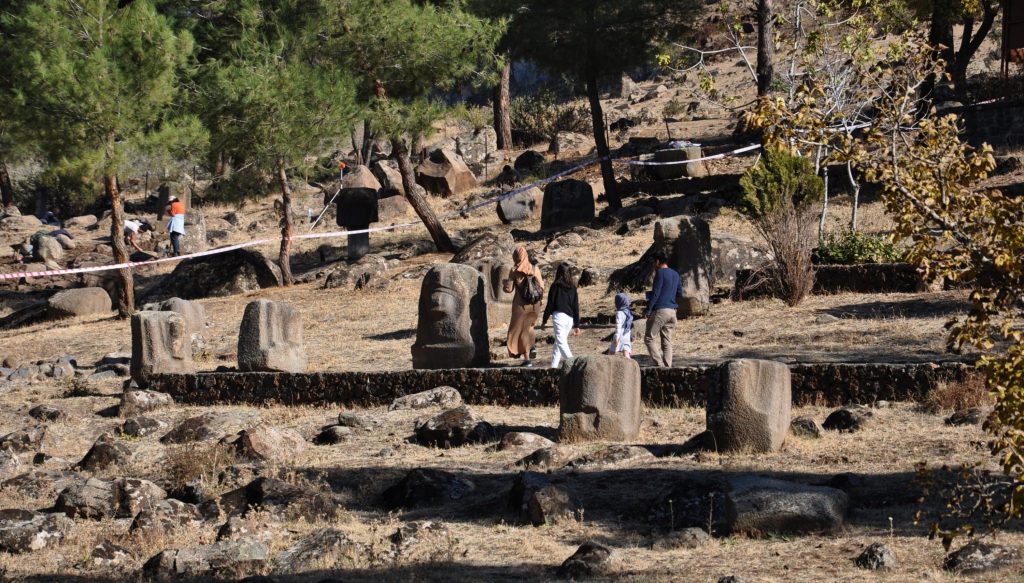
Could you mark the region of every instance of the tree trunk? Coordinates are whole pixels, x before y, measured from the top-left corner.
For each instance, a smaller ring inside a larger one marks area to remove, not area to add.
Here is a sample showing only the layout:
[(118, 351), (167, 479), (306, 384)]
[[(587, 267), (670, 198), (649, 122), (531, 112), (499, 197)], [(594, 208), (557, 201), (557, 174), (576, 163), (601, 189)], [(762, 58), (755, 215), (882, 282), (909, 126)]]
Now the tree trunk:
[(284, 285), (289, 286), (293, 284), (293, 279), (290, 267), (290, 255), (293, 220), (291, 209), (291, 192), (283, 160), (278, 160), (278, 176), (281, 188), (282, 198), (281, 244), (279, 254), (279, 261)]
[(494, 126), (497, 136), (497, 149), (505, 150), (513, 148), (510, 115), (510, 87), (511, 59), (506, 54), (500, 76), (499, 83), (494, 91), (493, 107), (494, 111)]
[(603, 112), (600, 101), (597, 74), (591, 71), (586, 80), (586, 87), (592, 116), (593, 130), (597, 152), (599, 157), (602, 177), (609, 209), (614, 210), (620, 209), (622, 205), (615, 180), (614, 171), (610, 157), (610, 151), (606, 138)]
[(757, 0), (758, 39), (757, 44), (757, 65), (756, 69), (758, 96), (762, 97), (768, 94), (773, 80), (774, 71), (773, 14), (773, 0)]
[(847, 162), (847, 177), (853, 193), (850, 228), (851, 231), (856, 232), (857, 228), (860, 186), (853, 176), (852, 166), (852, 162)]
[(357, 135), (357, 131), (351, 131), (351, 143), (356, 157), (356, 161), (357, 165), (363, 165), (364, 163), (362, 152), (362, 147), (358, 142)]
[[(935, 48), (934, 57), (943, 59), (947, 65), (947, 71), (954, 58), (952, 15), (953, 16), (953, 0), (932, 0), (932, 9), (929, 30), (928, 41), (931, 46)], [(939, 80), (933, 75), (928, 77), (922, 85), (921, 93), (925, 100), (917, 114), (923, 115), (930, 109), (935, 97), (934, 92)]]
[(0, 160), (0, 208), (14, 206), (14, 192), (7, 165), (4, 161)]
[(398, 165), (406, 198), (426, 227), (439, 252), (454, 253), (456, 250), (448, 235), (416, 184), (414, 172), (410, 158), (408, 146), (404, 139), (394, 137), (391, 141), (393, 154)]
[(981, 5), (983, 12), (981, 23), (975, 31), (975, 19), (971, 17), (965, 18), (960, 46), (951, 60), (948, 64), (949, 71), (953, 81), (954, 89), (958, 99), (963, 103), (967, 103), (967, 69), (971, 61), (992, 29), (1000, 4), (982, 1)]
[(819, 241), (824, 237), (829, 201), (829, 169), (827, 165), (822, 168), (824, 185), (823, 200), (823, 206), (819, 222), (818, 235)]
[(372, 149), (374, 141), (374, 136), (372, 132), (371, 123), (369, 119), (363, 121), (363, 140), (361, 157), (365, 164), (369, 165), (372, 158)]
[[(104, 179), (105, 190), (111, 205), (112, 212), (111, 233), (114, 263), (124, 263), (128, 261), (128, 255), (124, 240), (124, 221), (122, 204), (116, 178), (113, 173), (107, 173)], [(134, 283), (131, 268), (125, 268), (118, 271), (120, 281), (118, 299), (118, 317), (124, 319), (132, 316), (134, 312)]]

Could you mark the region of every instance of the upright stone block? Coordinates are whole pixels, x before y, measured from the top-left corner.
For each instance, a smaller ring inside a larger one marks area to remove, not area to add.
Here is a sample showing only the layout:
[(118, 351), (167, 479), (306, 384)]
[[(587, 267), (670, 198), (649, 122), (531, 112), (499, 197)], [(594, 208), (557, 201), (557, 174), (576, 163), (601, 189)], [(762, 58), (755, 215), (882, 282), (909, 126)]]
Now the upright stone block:
[(304, 346), (302, 321), (300, 312), (288, 303), (261, 299), (248, 304), (245, 309), (239, 333), (237, 353), (239, 369), (243, 371), (275, 371), (300, 373), (306, 371), (307, 359)]
[(622, 441), (636, 438), (639, 434), (641, 419), (641, 376), (639, 364), (634, 360), (614, 356), (597, 355), (574, 358), (559, 381), (560, 405), (559, 442), (576, 442), (598, 440)]
[(447, 263), (433, 266), (425, 275), (421, 288), (418, 311), (417, 339), (411, 349), (414, 369), (459, 368), (486, 365), (489, 359), (487, 312), (484, 278), (477, 269), (468, 265)]
[(567, 227), (590, 223), (595, 218), (595, 202), (592, 188), (588, 183), (573, 179), (568, 179), (548, 184), (544, 190), (542, 208), (541, 225), (542, 229)]
[(487, 319), (489, 327), (496, 328), (507, 325), (511, 316), (512, 303), (514, 292), (505, 292), (503, 282), (509, 278), (513, 265), (510, 259), (506, 257), (485, 258), (474, 261), (470, 265), (477, 269), (482, 275), (484, 280), (484, 291), (487, 313)]
[(167, 311), (143, 311), (135, 314), (131, 321), (132, 343), (132, 357), (130, 367), (131, 377), (144, 389), (153, 375), (167, 373), (189, 373), (193, 371), (191, 336), (186, 320), (179, 313)]
[[(378, 222), (378, 194), (376, 189), (357, 187), (350, 188), (346, 187), (342, 189), (336, 200), (337, 209), (336, 218), (337, 224), (351, 230), (366, 230), (371, 223)], [(348, 236), (348, 259), (354, 261), (366, 256), (370, 250), (368, 233), (356, 233)], [(369, 178), (374, 177), (367, 171)]]
[(745, 359), (727, 362), (721, 369), (719, 382), (711, 386), (708, 393), (706, 415), (707, 427), (714, 436), (715, 447), (720, 451), (736, 451), (775, 452), (781, 448), (789, 429), (791, 417), (791, 377), (789, 368), (783, 363), (764, 360)]

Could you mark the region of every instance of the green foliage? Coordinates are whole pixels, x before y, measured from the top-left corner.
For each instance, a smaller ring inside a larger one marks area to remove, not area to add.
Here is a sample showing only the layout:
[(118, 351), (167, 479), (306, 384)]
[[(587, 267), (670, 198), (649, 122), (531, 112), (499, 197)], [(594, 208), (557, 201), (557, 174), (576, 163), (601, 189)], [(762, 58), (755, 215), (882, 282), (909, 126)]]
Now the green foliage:
[(549, 89), (545, 89), (530, 95), (518, 96), (512, 99), (510, 105), (510, 117), (512, 128), (524, 139), (533, 143), (552, 140), (560, 132), (587, 132), (590, 128), (590, 109), (581, 104), (562, 103), (554, 92)]
[(809, 159), (775, 148), (767, 148), (763, 153), (761, 160), (741, 177), (740, 184), (743, 194), (741, 201), (741, 207), (745, 213), (755, 218), (763, 217), (781, 207), (787, 198), (795, 209), (803, 209), (822, 198), (824, 186), (823, 180), (815, 174), (813, 165)]
[(15, 114), (51, 162), (83, 164), (100, 173), (113, 174), (124, 164), (126, 153), (161, 132), (166, 139), (175, 125), (170, 122), (179, 112), (171, 108), (179, 91), (178, 77), (186, 66), (193, 47), (191, 35), (176, 32), (169, 20), (156, 12), (152, 0), (137, 0), (120, 9), (114, 1), (94, 0), (67, 2), (61, 0), (17, 1), (0, 15), (0, 25), (5, 37), (0, 44), (0, 61), (6, 71)]
[(870, 263), (889, 263), (902, 261), (902, 254), (887, 237), (855, 231), (847, 230), (839, 233), (827, 233), (813, 253), (812, 258), (816, 264), (833, 264), (850, 265)]

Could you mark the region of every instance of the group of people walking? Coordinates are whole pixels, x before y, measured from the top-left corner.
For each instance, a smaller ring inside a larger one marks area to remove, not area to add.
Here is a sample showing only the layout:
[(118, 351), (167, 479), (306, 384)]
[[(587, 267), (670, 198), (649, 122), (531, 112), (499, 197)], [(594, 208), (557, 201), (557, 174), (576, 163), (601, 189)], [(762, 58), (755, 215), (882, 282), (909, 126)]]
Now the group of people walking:
[[(523, 358), (523, 366), (531, 367), (536, 356), (536, 335), (534, 329), (537, 319), (541, 317), (541, 329), (545, 329), (548, 321), (552, 322), (555, 339), (551, 367), (557, 367), (565, 360), (574, 357), (568, 341), (570, 334), (577, 337), (580, 333), (579, 299), (576, 279), (569, 264), (559, 263), (552, 286), (547, 290), (539, 269), (531, 263), (526, 249), (520, 245), (513, 252), (513, 266), (508, 279), (503, 282), (504, 292), (513, 294), (512, 307), (507, 339), (507, 348), (510, 358)], [(660, 251), (655, 256), (656, 271), (651, 291), (647, 293), (645, 343), (649, 354), (657, 366), (671, 367), (672, 363), (672, 334), (676, 323), (677, 297), (682, 295), (681, 279), (676, 271), (668, 267), (669, 257)], [(615, 333), (605, 354), (632, 357), (632, 338), (634, 319), (628, 294), (621, 292), (615, 296)], [(547, 302), (541, 308), (546, 291)]]

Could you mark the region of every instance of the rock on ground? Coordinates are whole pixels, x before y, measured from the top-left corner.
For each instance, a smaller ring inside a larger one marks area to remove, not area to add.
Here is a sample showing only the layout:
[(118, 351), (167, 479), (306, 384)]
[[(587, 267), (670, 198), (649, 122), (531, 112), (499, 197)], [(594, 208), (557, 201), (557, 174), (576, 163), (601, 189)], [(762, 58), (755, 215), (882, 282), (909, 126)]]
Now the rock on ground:
[(197, 524), (203, 522), (203, 516), (195, 505), (187, 503), (174, 499), (166, 499), (156, 504), (151, 508), (140, 511), (135, 517), (128, 532), (147, 531), (155, 533), (168, 533), (178, 527)]
[(209, 412), (184, 420), (160, 439), (161, 443), (168, 444), (179, 444), (198, 441), (220, 439), (228, 435), (237, 433), (247, 426), (256, 425), (260, 419), (258, 415), (249, 413), (221, 412)]
[(39, 550), (56, 543), (60, 542), (73, 524), (71, 520), (62, 514), (47, 514), (34, 511), (18, 509), (5, 509), (0, 511), (0, 551), (8, 553), (16, 554)]
[(821, 426), (827, 430), (843, 432), (855, 432), (863, 429), (872, 414), (867, 408), (854, 407), (845, 407), (836, 410), (829, 414)]
[(809, 438), (821, 438), (822, 428), (814, 418), (810, 416), (800, 416), (793, 419), (790, 424), (790, 431), (794, 436)]
[(565, 560), (557, 570), (557, 577), (564, 579), (587, 579), (604, 576), (609, 573), (613, 558), (613, 551), (608, 547), (594, 541), (588, 541), (581, 545), (574, 554)]
[(382, 497), (383, 506), (389, 510), (430, 506), (436, 506), (464, 498), (474, 492), (476, 488), (473, 482), (468, 479), (446, 471), (428, 468), (418, 468), (411, 471), (400, 481), (383, 492)]
[(857, 566), (863, 569), (872, 570), (894, 569), (897, 565), (895, 556), (888, 546), (883, 543), (876, 542), (868, 546), (858, 557), (855, 562)]
[(167, 424), (159, 420), (144, 416), (138, 416), (126, 420), (122, 425), (120, 429), (121, 433), (129, 437), (139, 438), (156, 433), (166, 428)]
[(108, 314), (112, 309), (112, 303), (109, 295), (103, 288), (95, 287), (86, 287), (60, 291), (52, 296), (47, 301), (47, 315), (52, 318), (71, 318), (99, 314)]
[(394, 399), (389, 407), (389, 411), (420, 409), (436, 406), (446, 409), (456, 408), (464, 404), (460, 393), (452, 387), (443, 386)]
[(537, 434), (526, 432), (510, 432), (503, 436), (497, 447), (497, 451), (504, 451), (516, 449), (526, 449), (534, 451), (540, 448), (550, 447), (554, 445), (554, 442)]
[(123, 392), (119, 408), (119, 416), (124, 417), (132, 417), (161, 408), (167, 407), (174, 404), (174, 400), (170, 395), (154, 391), (144, 390), (131, 390)]
[(125, 468), (132, 458), (132, 452), (125, 444), (120, 442), (111, 433), (104, 433), (97, 440), (79, 463), (78, 468), (93, 472), (104, 470), (114, 466)]
[(262, 423), (255, 427), (243, 430), (238, 434), (235, 440), (235, 449), (238, 455), (244, 458), (257, 461), (284, 461), (293, 460), (302, 452), (306, 445), (305, 439), (297, 431), (287, 428), (278, 428)]
[(276, 555), (274, 573), (298, 573), (308, 569), (312, 565), (356, 564), (363, 555), (363, 546), (353, 540), (346, 534), (338, 529), (328, 528), (312, 533)]
[(844, 524), (849, 499), (845, 493), (833, 488), (808, 485), (753, 476), (742, 476), (730, 479), (731, 491), (727, 494), (726, 503), (731, 532), (762, 536), (774, 533), (834, 532)]
[(987, 543), (979, 540), (974, 540), (946, 556), (943, 564), (944, 570), (960, 575), (972, 575), (997, 572), (1013, 569), (1015, 571), (1019, 570), (1021, 565), (1021, 551), (1017, 548)]
[(578, 501), (564, 486), (552, 482), (551, 478), (532, 472), (522, 472), (516, 476), (508, 496), (507, 507), (516, 522), (538, 526), (554, 523), (567, 518), (574, 521), (581, 507)]
[(54, 506), (55, 512), (61, 512), (72, 518), (100, 519), (109, 518), (131, 518), (141, 511), (152, 507), (167, 497), (166, 492), (155, 484), (145, 480), (122, 478), (109, 481), (89, 477), (85, 482), (68, 487), (60, 493)]
[(260, 573), (269, 559), (269, 550), (265, 544), (255, 539), (248, 538), (237, 541), (223, 541), (191, 548), (164, 550), (145, 563), (144, 574), (157, 581), (172, 581), (187, 577), (209, 576), (239, 578)]
[(490, 424), (485, 421), (476, 419), (467, 406), (464, 405), (447, 411), (417, 424), (414, 431), (416, 440), (419, 444), (430, 447), (458, 447), (471, 443), (482, 443), (492, 439), (494, 432)]

